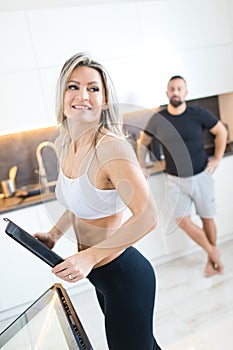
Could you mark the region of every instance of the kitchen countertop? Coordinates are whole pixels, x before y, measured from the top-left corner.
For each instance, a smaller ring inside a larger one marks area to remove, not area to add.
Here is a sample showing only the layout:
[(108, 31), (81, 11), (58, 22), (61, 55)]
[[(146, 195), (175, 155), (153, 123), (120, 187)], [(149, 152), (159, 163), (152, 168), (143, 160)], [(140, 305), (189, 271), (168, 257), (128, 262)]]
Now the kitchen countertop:
[(44, 202), (48, 202), (54, 200), (55, 198), (55, 193), (53, 192), (49, 192), (47, 193), (43, 193), (24, 198), (17, 197), (1, 198), (0, 199), (0, 214), (8, 213), (8, 212), (25, 208), (41, 204)]

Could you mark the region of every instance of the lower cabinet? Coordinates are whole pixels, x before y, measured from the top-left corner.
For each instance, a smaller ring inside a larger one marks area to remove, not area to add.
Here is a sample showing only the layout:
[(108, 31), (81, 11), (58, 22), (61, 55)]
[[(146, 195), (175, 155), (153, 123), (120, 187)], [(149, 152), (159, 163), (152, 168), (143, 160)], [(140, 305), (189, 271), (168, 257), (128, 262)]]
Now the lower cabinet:
[[(153, 259), (158, 258), (164, 255), (165, 254), (164, 247), (164, 241), (163, 243), (164, 238), (163, 231), (161, 226), (161, 222), (160, 222), (155, 229), (150, 232), (141, 238), (138, 242), (134, 244), (134, 247), (138, 249), (146, 258), (152, 261)], [(123, 218), (124, 221), (128, 219), (131, 216), (130, 211), (126, 210), (125, 214)]]
[(233, 219), (232, 221), (233, 213), (233, 188), (232, 184), (233, 174), (233, 156), (223, 157), (219, 167), (214, 175), (215, 180), (216, 202), (217, 210), (216, 221), (218, 232), (219, 241), (223, 240), (227, 237), (231, 236), (233, 239)]
[(0, 264), (1, 286), (0, 301), (1, 311), (3, 310), (10, 309), (29, 302), (34, 301), (52, 285), (53, 281), (50, 267), (8, 236), (5, 232), (6, 222), (2, 220), (6, 216), (31, 234), (37, 231), (39, 227), (39, 218), (37, 212), (37, 207), (35, 206), (29, 208), (14, 211), (7, 214), (1, 215), (0, 220), (1, 235), (0, 236)]

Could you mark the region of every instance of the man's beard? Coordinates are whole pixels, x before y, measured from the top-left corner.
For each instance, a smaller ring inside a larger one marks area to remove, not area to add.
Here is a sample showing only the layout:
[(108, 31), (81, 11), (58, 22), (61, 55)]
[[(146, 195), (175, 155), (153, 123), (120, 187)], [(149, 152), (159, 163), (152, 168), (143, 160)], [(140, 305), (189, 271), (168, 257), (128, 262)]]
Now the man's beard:
[(183, 102), (182, 100), (178, 99), (170, 99), (170, 101), (169, 101), (172, 106), (176, 108), (180, 106)]

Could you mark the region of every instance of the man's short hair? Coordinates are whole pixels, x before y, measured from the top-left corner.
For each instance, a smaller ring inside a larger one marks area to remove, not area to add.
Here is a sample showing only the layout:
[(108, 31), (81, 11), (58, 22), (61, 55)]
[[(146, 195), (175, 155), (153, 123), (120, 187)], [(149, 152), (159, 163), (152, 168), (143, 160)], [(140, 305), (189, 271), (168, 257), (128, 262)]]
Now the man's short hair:
[(168, 83), (173, 80), (178, 79), (182, 79), (185, 83), (186, 85), (186, 81), (182, 76), (178, 75), (176, 75), (172, 76), (169, 80)]

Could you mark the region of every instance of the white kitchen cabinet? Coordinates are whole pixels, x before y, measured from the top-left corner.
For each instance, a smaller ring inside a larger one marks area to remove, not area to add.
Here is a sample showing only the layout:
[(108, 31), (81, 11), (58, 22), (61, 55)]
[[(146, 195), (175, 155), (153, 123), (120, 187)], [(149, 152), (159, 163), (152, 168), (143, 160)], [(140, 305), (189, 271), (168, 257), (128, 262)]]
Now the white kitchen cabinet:
[(228, 235), (232, 235), (233, 231), (233, 219), (232, 221), (233, 215), (233, 188), (232, 184), (233, 174), (233, 156), (229, 156), (223, 158), (218, 169), (217, 170), (214, 175), (215, 183), (216, 199), (217, 213), (216, 218), (216, 222), (218, 230), (218, 240), (221, 241), (225, 239)]
[(1, 286), (0, 299), (1, 311), (12, 308), (19, 305), (34, 301), (53, 284), (51, 269), (52, 268), (12, 239), (5, 233), (6, 222), (2, 220), (5, 216), (30, 233), (37, 232), (39, 225), (39, 219), (37, 211), (37, 206), (33, 206), (28, 208), (9, 212), (1, 215), (0, 218), (1, 223), (0, 226), (1, 230), (0, 241), (0, 264)]
[(158, 260), (163, 257), (166, 253), (166, 247), (164, 225), (162, 211), (163, 213), (163, 199), (164, 197), (163, 192), (164, 174), (160, 173), (149, 177), (149, 183), (151, 191), (154, 195), (156, 206), (157, 211), (158, 223), (155, 229), (154, 229), (134, 245), (150, 260)]
[[(139, 241), (134, 244), (135, 248), (137, 248), (147, 259), (151, 261), (164, 255), (164, 250), (163, 237), (161, 229), (161, 223), (159, 223), (159, 225), (153, 230), (140, 239)], [(127, 209), (125, 212), (123, 217), (123, 221), (126, 221), (131, 215), (130, 211)]]
[(163, 257), (162, 261), (165, 261), (169, 259), (169, 255), (175, 254), (179, 252), (186, 251), (193, 247), (195, 245), (179, 227), (178, 227), (172, 214), (173, 212), (173, 205), (170, 201), (167, 193), (166, 174), (162, 173), (158, 173), (150, 176), (149, 180), (150, 184), (150, 187), (156, 201), (159, 220), (159, 229), (157, 233), (159, 237), (158, 240), (160, 241), (161, 247), (159, 250), (159, 255), (156, 251), (156, 247), (157, 246), (153, 245), (149, 248), (152, 252), (154, 248), (154, 254), (153, 258), (156, 259)]

